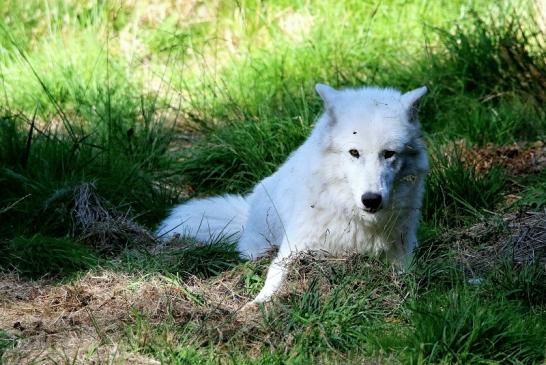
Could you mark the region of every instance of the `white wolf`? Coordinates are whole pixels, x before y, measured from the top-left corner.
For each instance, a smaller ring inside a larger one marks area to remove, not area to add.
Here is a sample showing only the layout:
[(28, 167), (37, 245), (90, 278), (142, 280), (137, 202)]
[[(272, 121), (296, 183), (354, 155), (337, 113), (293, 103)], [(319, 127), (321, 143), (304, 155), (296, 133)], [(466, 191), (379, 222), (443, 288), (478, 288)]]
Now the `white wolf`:
[(243, 258), (256, 259), (268, 252), (272, 246), (278, 246), (278, 252), (269, 269), (264, 286), (252, 303), (266, 302), (280, 287), (286, 275), (289, 263), (296, 253), (310, 250), (326, 252), (335, 255), (353, 251), (384, 256), (402, 269), (408, 265), (417, 242), (416, 233), (424, 189), (424, 181), (428, 168), (428, 159), (416, 113), (416, 103), (427, 91), (425, 86), (403, 94), (394, 89), (370, 87), (338, 90), (324, 84), (316, 84), (316, 90), (324, 101), (325, 109), (308, 138), (274, 174), (257, 183), (252, 192), (246, 196), (228, 195), (202, 199), (194, 199), (173, 209), (169, 217), (162, 222), (157, 233), (164, 236), (179, 234), (192, 236), (203, 242), (222, 235), (229, 235), (238, 241), (237, 248)]

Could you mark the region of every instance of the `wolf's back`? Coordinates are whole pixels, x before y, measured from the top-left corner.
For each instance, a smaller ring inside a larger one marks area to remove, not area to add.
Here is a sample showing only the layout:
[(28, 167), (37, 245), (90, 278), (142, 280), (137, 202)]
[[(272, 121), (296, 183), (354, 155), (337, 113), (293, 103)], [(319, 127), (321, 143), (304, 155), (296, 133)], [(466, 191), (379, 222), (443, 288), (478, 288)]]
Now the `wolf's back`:
[(162, 222), (157, 230), (157, 235), (163, 238), (179, 234), (195, 238), (199, 241), (206, 242), (212, 242), (222, 239), (227, 239), (231, 241), (237, 241), (240, 237), (248, 217), (249, 205), (247, 201), (243, 196), (237, 195), (226, 195), (201, 199), (193, 199), (172, 209), (168, 217)]

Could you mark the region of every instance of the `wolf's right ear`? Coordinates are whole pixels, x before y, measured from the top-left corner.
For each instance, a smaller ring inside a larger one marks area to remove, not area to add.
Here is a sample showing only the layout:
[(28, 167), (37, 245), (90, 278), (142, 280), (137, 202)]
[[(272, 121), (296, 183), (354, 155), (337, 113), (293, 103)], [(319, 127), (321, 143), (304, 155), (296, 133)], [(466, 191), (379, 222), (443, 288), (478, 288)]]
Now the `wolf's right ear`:
[(326, 107), (329, 107), (333, 105), (334, 100), (339, 92), (337, 90), (325, 84), (320, 84), (319, 82), (315, 87), (316, 92), (319, 94), (323, 101)]

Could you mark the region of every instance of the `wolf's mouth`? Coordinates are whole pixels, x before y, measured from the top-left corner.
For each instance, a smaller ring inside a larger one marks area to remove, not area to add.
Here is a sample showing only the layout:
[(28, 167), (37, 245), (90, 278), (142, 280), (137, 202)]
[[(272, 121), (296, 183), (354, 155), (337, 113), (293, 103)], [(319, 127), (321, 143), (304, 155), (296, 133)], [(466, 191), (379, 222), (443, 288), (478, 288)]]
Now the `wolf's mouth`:
[(374, 214), (381, 209), (379, 208), (372, 208), (364, 207), (363, 210), (364, 211), (367, 213)]

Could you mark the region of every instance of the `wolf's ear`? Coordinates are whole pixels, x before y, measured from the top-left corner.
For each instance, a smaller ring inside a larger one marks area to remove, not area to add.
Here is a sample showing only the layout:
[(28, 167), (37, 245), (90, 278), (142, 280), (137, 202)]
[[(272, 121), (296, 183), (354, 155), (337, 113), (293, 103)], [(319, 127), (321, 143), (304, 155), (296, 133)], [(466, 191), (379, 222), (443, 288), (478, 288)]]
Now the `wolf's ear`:
[(335, 89), (325, 84), (322, 84), (318, 83), (315, 87), (316, 92), (318, 93), (324, 102), (325, 106), (328, 107), (333, 105), (333, 102), (336, 97), (338, 93), (339, 92)]
[(402, 95), (401, 100), (405, 108), (410, 109), (414, 107), (414, 106), (423, 95), (425, 95), (428, 90), (426, 86), (421, 87), (408, 92)]
[(418, 106), (420, 98), (427, 93), (427, 86), (421, 87), (408, 92), (402, 95), (401, 100), (402, 103), (407, 112), (408, 120), (411, 123), (415, 123), (418, 119)]

